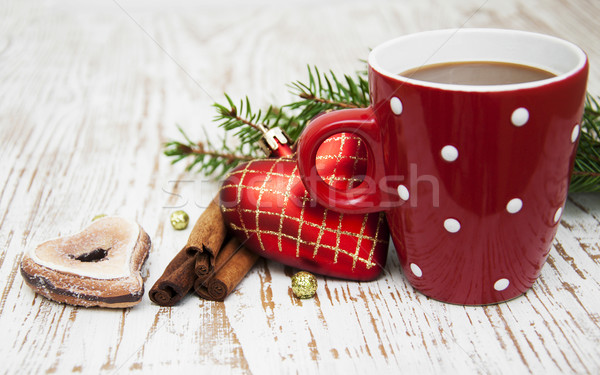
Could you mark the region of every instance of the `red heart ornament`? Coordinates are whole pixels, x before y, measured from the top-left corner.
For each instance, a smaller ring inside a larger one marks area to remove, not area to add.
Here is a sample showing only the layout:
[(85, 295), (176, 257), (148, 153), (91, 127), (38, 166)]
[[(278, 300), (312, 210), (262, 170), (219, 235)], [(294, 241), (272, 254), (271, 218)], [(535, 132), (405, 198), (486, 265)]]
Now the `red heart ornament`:
[[(386, 262), (389, 234), (384, 213), (358, 214), (341, 214), (323, 207), (310, 197), (299, 177), (296, 160), (292, 158), (256, 160), (241, 164), (231, 171), (224, 181), (220, 192), (221, 208), (224, 218), (238, 239), (249, 249), (264, 257), (304, 270), (328, 276), (360, 281), (372, 280), (382, 272)], [(326, 140), (319, 150), (317, 157), (317, 169), (324, 180), (339, 189), (347, 189), (359, 183), (366, 170), (366, 150), (360, 139), (347, 134), (341, 133)]]

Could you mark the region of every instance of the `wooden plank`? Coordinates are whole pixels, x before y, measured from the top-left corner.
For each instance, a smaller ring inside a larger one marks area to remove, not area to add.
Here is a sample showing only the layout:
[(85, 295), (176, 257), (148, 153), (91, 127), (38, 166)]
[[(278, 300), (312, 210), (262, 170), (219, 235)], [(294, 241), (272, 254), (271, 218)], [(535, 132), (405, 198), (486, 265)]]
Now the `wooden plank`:
[(600, 369), (600, 247), (598, 239), (600, 196), (596, 193), (570, 195), (554, 245), (540, 279), (526, 295), (505, 304), (481, 307), (450, 306), (427, 298), (412, 289), (402, 275), (392, 248), (383, 277), (371, 283), (356, 283), (320, 277), (316, 298), (302, 301), (293, 298), (289, 286), (292, 269), (262, 259), (225, 303), (205, 302), (191, 295), (175, 308), (158, 307), (145, 298), (138, 307), (123, 310), (89, 309), (60, 305), (33, 294), (17, 273), (22, 251), (48, 238), (77, 231), (99, 213), (119, 213), (138, 219), (154, 241), (143, 275), (149, 289), (190, 233), (173, 231), (167, 219), (171, 211), (181, 207), (196, 219), (218, 189), (218, 184), (172, 165), (161, 153), (163, 142), (178, 136), (175, 124), (180, 124), (195, 139), (201, 139), (205, 127), (215, 139), (222, 133), (211, 124), (213, 100), (222, 101), (224, 91), (239, 99), (248, 94), (257, 106), (288, 101), (287, 82), (305, 77), (306, 63), (343, 73), (361, 69), (369, 48), (398, 35), (427, 29), (451, 27), (502, 27), (537, 31), (564, 37), (584, 47), (591, 61), (589, 91), (600, 94), (600, 46), (590, 30), (596, 30), (600, 4), (592, 0), (509, 1), (411, 2), (276, 2), (272, 1), (215, 3), (183, 1), (169, 3), (129, 1), (82, 4), (72, 1), (43, 3), (7, 1), (0, 10), (0, 209), (0, 330), (4, 337), (0, 346), (4, 373), (66, 373), (163, 372), (172, 368), (229, 373), (405, 372), (410, 373), (598, 373)]

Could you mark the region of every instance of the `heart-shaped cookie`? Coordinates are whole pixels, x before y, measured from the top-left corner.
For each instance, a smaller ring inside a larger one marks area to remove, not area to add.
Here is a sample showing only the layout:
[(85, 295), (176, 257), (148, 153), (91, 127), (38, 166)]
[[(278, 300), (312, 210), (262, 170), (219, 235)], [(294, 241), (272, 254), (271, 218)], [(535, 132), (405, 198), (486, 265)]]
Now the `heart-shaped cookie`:
[[(388, 245), (388, 230), (384, 213), (360, 214), (341, 214), (322, 207), (313, 200), (305, 189), (299, 176), (296, 161), (290, 158), (256, 160), (241, 164), (231, 171), (223, 183), (220, 194), (222, 212), (226, 221), (238, 239), (248, 248), (260, 255), (303, 270), (339, 278), (364, 281), (376, 278), (385, 267)], [(339, 189), (348, 188), (361, 181), (360, 177), (366, 168), (366, 153), (358, 138), (344, 134), (340, 134), (328, 139), (321, 148), (317, 157), (317, 168), (324, 179)]]
[(136, 223), (120, 217), (105, 217), (95, 221), (81, 232), (70, 236), (61, 237), (44, 242), (25, 254), (21, 263), (21, 274), (28, 285), (36, 292), (55, 301), (79, 306), (128, 307), (136, 304), (141, 300), (144, 290), (140, 270), (146, 258), (151, 245), (149, 235)]

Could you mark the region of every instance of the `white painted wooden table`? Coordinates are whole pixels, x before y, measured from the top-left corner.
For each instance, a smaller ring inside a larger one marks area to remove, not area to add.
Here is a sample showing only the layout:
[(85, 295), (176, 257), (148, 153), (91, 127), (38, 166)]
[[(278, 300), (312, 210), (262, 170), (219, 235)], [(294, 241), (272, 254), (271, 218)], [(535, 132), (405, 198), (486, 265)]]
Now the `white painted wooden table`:
[(131, 215), (143, 225), (155, 244), (144, 269), (147, 290), (184, 243), (190, 231), (174, 232), (167, 219), (176, 206), (187, 210), (194, 221), (217, 190), (217, 184), (183, 171), (183, 165), (172, 166), (161, 153), (162, 143), (177, 136), (176, 123), (197, 139), (203, 137), (202, 126), (215, 138), (221, 133), (211, 125), (213, 101), (223, 101), (223, 91), (238, 99), (247, 94), (257, 106), (289, 99), (285, 83), (306, 77), (306, 63), (345, 74), (361, 68), (370, 47), (405, 33), (448, 27), (505, 27), (549, 33), (576, 42), (588, 52), (591, 63), (589, 91), (600, 95), (599, 1), (591, 0), (345, 1), (215, 1), (135, 2), (123, 1), (1, 1), (0, 15), (0, 371), (7, 373), (161, 373), (173, 369), (229, 373), (279, 374), (284, 373), (474, 373), (507, 374), (600, 373), (600, 194), (571, 194), (549, 259), (538, 282), (526, 295), (508, 303), (483, 307), (464, 307), (435, 302), (414, 291), (402, 277), (393, 248), (383, 277), (367, 284), (319, 278), (318, 297), (302, 302), (291, 297), (288, 268), (262, 259), (225, 303), (205, 302), (191, 295), (175, 308), (157, 307), (146, 298), (132, 310), (85, 309), (57, 304), (32, 293), (17, 271), (23, 250), (51, 237), (76, 231), (100, 213)]

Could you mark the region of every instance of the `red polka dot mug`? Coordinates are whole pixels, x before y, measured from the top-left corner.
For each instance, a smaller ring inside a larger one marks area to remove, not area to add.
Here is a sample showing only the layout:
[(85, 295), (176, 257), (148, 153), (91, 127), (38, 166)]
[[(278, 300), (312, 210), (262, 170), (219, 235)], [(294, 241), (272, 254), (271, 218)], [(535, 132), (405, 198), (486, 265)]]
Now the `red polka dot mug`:
[[(298, 141), (298, 166), (304, 185), (320, 204), (335, 211), (358, 213), (386, 210), (391, 234), (405, 276), (416, 289), (435, 299), (451, 303), (475, 305), (502, 302), (521, 295), (533, 285), (547, 257), (562, 214), (575, 155), (585, 99), (588, 64), (586, 54), (575, 45), (555, 37), (522, 31), (491, 29), (461, 29), (432, 31), (403, 36), (376, 47), (368, 57), (371, 107), (334, 111), (318, 117), (311, 122)], [(553, 76), (541, 80), (503, 84), (465, 84), (430, 82), (399, 75), (426, 65), (460, 62), (496, 62), (520, 64), (550, 72)], [(341, 132), (355, 133), (366, 142), (369, 156), (367, 172), (361, 185), (348, 190), (338, 190), (324, 182), (315, 167), (315, 157), (320, 144), (331, 135)]]

